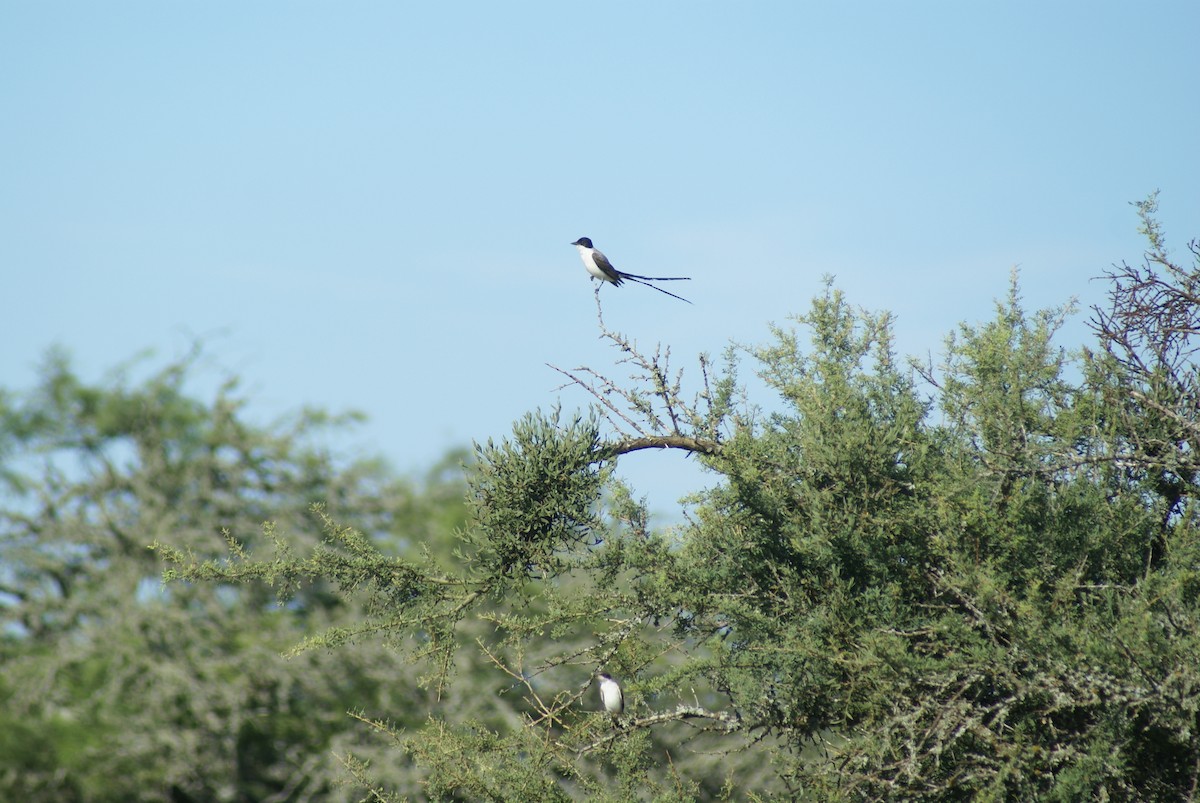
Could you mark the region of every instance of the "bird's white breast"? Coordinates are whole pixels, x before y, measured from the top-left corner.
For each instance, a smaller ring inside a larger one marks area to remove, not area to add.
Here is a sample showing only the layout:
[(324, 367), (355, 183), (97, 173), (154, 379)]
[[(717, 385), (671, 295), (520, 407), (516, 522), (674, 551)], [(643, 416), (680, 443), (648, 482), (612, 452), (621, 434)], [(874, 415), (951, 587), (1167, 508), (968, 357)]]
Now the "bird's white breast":
[(590, 275), (603, 281), (612, 281), (611, 277), (605, 274), (598, 266), (594, 257), (594, 250), (582, 246), (576, 245), (584, 265)]

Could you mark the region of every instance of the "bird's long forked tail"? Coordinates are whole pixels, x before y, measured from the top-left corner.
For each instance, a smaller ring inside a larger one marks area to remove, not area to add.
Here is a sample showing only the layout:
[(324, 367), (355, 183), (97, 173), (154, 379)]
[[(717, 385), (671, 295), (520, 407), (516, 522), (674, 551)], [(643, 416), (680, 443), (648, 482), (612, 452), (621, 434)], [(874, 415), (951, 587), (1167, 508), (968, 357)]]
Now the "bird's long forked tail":
[(650, 283), (656, 281), (666, 281), (691, 280), (691, 277), (648, 277), (617, 271), (618, 275), (623, 279), (627, 279), (646, 286), (672, 297), (692, 305), (691, 301)]
[(691, 277), (650, 277), (617, 271), (619, 275), (625, 278), (629, 278), (647, 281), (663, 281), (686, 280), (691, 280)]

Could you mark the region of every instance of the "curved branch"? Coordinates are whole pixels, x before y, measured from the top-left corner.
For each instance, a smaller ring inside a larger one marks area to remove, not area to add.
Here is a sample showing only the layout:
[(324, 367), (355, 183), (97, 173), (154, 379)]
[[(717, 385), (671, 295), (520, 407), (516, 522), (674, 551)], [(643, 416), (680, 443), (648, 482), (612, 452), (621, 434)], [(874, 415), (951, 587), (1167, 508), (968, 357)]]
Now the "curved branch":
[(650, 436), (623, 440), (601, 446), (601, 453), (602, 459), (607, 459), (631, 452), (645, 449), (658, 448), (664, 449), (669, 448), (681, 449), (690, 452), (708, 455), (719, 454), (723, 447), (719, 442), (678, 435), (670, 436)]
[(675, 710), (642, 717), (634, 717), (620, 722), (616, 730), (601, 737), (590, 743), (575, 748), (576, 754), (581, 755), (595, 750), (614, 741), (623, 731), (639, 728), (648, 728), (664, 722), (697, 719), (709, 720), (710, 724), (704, 729), (728, 734), (747, 729), (746, 724), (738, 715), (719, 711), (711, 711), (698, 706), (679, 705)]

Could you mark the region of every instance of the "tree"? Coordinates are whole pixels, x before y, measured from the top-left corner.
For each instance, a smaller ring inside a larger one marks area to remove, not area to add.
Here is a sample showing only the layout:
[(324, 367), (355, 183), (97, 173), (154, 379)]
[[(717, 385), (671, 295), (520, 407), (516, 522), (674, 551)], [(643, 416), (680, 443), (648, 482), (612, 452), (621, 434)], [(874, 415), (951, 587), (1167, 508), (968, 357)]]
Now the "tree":
[[(664, 350), (645, 355), (628, 338), (600, 327), (633, 373), (624, 383), (587, 368), (563, 372), (597, 401), (591, 415), (530, 414), (506, 440), (479, 445), (467, 475), (470, 514), (452, 561), (419, 552), (387, 555), (352, 527), (341, 527), (312, 555), (236, 553), (232, 562), (200, 561), (164, 548), (172, 579), (327, 584), (372, 599), (369, 617), (312, 641), (326, 645), (381, 636), (406, 645), (431, 690), (427, 725), (404, 730), (378, 717), (369, 722), (427, 771), (422, 792), (432, 799), (1033, 799), (1194, 799), (1200, 782), (1198, 555), (1193, 445), (1197, 391), (1191, 345), (1199, 272), (1170, 263), (1148, 205), (1141, 206), (1151, 247), (1144, 269), (1114, 269), (1110, 309), (1094, 311), (1101, 349), (1072, 356), (1052, 344), (1067, 309), (1026, 313), (1015, 281), (990, 322), (959, 327), (940, 367), (902, 368), (892, 352), (889, 317), (858, 311), (832, 286), (762, 348), (731, 349), (720, 369), (705, 357), (690, 397)], [(654, 530), (645, 507), (611, 472), (624, 459), (696, 459), (714, 474), (715, 485), (690, 497), (683, 525)], [(617, 727), (597, 708), (591, 676), (602, 667), (624, 681), (627, 710)], [(737, 374), (739, 359), (749, 358), (772, 396), (753, 406)], [(364, 764), (350, 768), (379, 801), (400, 798)]]
[(1122, 263), (1108, 271), (1108, 307), (1095, 307), (1091, 324), (1098, 337), (1100, 352), (1086, 354), (1091, 384), (1103, 398), (1113, 459), (1159, 500), (1160, 535), (1147, 555), (1148, 569), (1165, 556), (1167, 531), (1188, 505), (1198, 476), (1197, 437), (1200, 432), (1200, 413), (1196, 356), (1200, 346), (1200, 240), (1188, 243), (1194, 264), (1189, 268), (1170, 257), (1160, 225), (1156, 219), (1157, 193), (1135, 205), (1149, 246), (1141, 266)]
[[(281, 609), (271, 588), (223, 584), (161, 584), (161, 563), (148, 547), (155, 538), (168, 539), (192, 559), (217, 558), (240, 538), (234, 549), (256, 549), (274, 540), (296, 549), (317, 549), (325, 534), (313, 504), (373, 537), (376, 549), (401, 549), (397, 531), (408, 537), (437, 534), (444, 540), (464, 515), (461, 480), (440, 472), (421, 484), (395, 479), (379, 461), (344, 461), (321, 445), (327, 434), (356, 420), (308, 410), (277, 426), (249, 424), (235, 381), (229, 380), (206, 402), (188, 391), (201, 355), (197, 352), (132, 382), (131, 372), (147, 373), (144, 362), (124, 367), (98, 384), (81, 380), (61, 353), (50, 354), (34, 390), (0, 395), (0, 609), (4, 673), (0, 681), (0, 798), (14, 800), (347, 800), (354, 796), (332, 751), (371, 753), (345, 714), (348, 709), (400, 709), (420, 693), (394, 654), (381, 645), (363, 644), (349, 656), (307, 651), (288, 661), (280, 656), (313, 631), (367, 615), (324, 583), (284, 589), (289, 603)], [(414, 772), (385, 775), (397, 788), (419, 788)]]

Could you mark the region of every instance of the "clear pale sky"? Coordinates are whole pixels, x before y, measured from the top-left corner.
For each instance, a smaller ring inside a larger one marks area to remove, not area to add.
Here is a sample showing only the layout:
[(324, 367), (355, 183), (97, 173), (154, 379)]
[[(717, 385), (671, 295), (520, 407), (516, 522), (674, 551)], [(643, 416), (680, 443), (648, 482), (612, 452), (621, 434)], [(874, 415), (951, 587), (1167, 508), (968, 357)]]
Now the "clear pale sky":
[[(606, 320), (644, 345), (669, 344), (677, 366), (692, 367), (696, 353), (765, 340), (768, 324), (804, 310), (828, 273), (856, 304), (895, 312), (901, 353), (936, 353), (957, 322), (982, 320), (1019, 264), (1028, 307), (1099, 302), (1104, 284), (1089, 280), (1114, 262), (1139, 260), (1143, 247), (1131, 203), (1160, 188), (1161, 219), (1177, 254), (1200, 230), (1200, 2), (1146, 2), (575, 3), (225, 2), (0, 2), (0, 386), (26, 387), (48, 346), (62, 345), (89, 379), (148, 347), (165, 362), (202, 337), (213, 365), (240, 375), (262, 421), (307, 404), (370, 415), (354, 442), (418, 471), (453, 446), (508, 434), (514, 420), (535, 407), (586, 405), (545, 363), (620, 373), (613, 350), (598, 342), (592, 286), (570, 242), (587, 235), (625, 272), (695, 277), (680, 289), (693, 307), (633, 284), (604, 290)], [(683, 456), (641, 453), (626, 458), (627, 474), (663, 510), (696, 480)], [(1063, 346), (1084, 337), (1078, 321)]]

